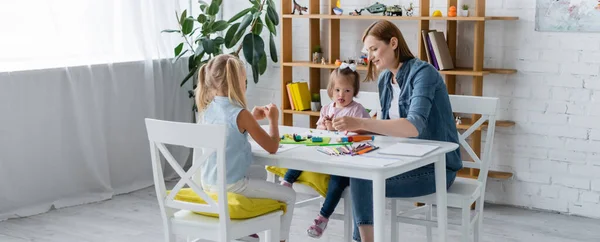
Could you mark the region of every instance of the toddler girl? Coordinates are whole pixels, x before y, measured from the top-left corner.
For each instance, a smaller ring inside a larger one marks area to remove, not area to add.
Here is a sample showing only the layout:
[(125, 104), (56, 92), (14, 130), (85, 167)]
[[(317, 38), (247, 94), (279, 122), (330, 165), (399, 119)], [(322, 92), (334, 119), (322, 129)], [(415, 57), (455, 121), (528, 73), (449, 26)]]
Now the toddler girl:
[[(328, 96), (334, 101), (321, 109), (319, 120), (317, 122), (317, 129), (328, 130), (335, 130), (332, 125), (333, 118), (347, 116), (363, 118), (370, 118), (369, 114), (361, 104), (352, 100), (359, 92), (360, 79), (359, 75), (356, 71), (356, 65), (343, 63), (340, 67), (332, 71), (327, 89)], [(341, 177), (332, 175), (329, 182), (326, 196), (323, 205), (319, 214), (307, 231), (308, 235), (315, 238), (321, 237), (327, 225), (329, 218), (334, 211), (341, 198), (343, 191), (349, 184), (349, 179), (345, 177)], [(287, 171), (281, 184), (285, 186), (292, 187), (292, 185), (298, 178), (303, 171), (293, 170), (291, 169)]]

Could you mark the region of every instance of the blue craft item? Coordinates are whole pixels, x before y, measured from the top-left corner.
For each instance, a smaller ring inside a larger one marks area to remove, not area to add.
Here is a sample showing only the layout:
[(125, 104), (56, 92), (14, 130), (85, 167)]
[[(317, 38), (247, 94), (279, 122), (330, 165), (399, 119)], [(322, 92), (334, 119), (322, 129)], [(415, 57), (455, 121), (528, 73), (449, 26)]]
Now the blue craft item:
[(312, 137), (312, 142), (323, 142), (323, 138), (321, 137)]

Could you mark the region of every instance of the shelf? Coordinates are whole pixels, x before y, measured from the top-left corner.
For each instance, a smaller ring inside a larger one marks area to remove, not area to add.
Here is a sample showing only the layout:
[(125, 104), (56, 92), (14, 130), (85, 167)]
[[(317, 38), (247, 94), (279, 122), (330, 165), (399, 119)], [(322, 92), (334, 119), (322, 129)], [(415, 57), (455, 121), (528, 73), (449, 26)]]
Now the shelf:
[(284, 112), (282, 113), (295, 114), (299, 114), (304, 115), (315, 116), (319, 117), (320, 116), (320, 112), (310, 111), (299, 111), (287, 109), (286, 109), (282, 111)]
[(301, 15), (297, 14), (283, 14), (282, 16), (284, 19), (289, 18), (323, 19), (333, 19), (356, 20), (378, 20), (382, 19), (389, 20), (410, 20), (414, 21), (423, 20), (434, 20), (457, 21), (475, 21), (498, 20), (518, 20), (518, 17), (508, 16), (497, 16), (475, 17), (443, 17), (421, 16), (394, 16), (372, 15), (362, 15), (358, 16), (344, 15), (338, 15), (316, 14), (305, 14)]
[[(494, 171), (490, 170), (489, 172), (488, 170), (488, 177), (491, 178), (498, 179), (507, 180), (513, 177), (513, 174), (509, 172)], [(474, 176), (470, 175), (470, 170), (468, 169), (462, 169), (457, 172), (457, 177), (459, 177), (477, 179), (477, 176)], [(474, 170), (478, 171), (478, 168)]]
[[(488, 68), (484, 68), (483, 71), (477, 72), (469, 68), (465, 67), (458, 67), (451, 70), (447, 70), (439, 71), (440, 73), (445, 75), (468, 76), (481, 76), (489, 74), (511, 74), (516, 73), (516, 69), (510, 69)], [(315, 68), (330, 69), (334, 69), (337, 67), (333, 64), (325, 64), (325, 65), (318, 63), (314, 63), (306, 61), (298, 61), (294, 62), (283, 62), (283, 66), (306, 67)], [(363, 65), (358, 65), (356, 70), (366, 71), (367, 67)]]

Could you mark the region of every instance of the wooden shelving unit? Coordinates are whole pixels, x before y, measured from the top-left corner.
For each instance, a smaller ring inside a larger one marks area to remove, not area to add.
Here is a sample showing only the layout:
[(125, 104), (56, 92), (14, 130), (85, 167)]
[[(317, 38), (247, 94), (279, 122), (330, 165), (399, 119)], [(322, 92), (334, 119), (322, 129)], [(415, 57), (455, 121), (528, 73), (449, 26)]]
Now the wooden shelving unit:
[[(293, 1), (287, 0), (281, 0), (282, 11), (281, 18), (281, 42), (282, 56), (281, 65), (283, 125), (292, 126), (293, 122), (293, 115), (309, 115), (310, 127), (314, 128), (319, 117), (319, 112), (290, 110), (291, 108), (287, 94), (286, 84), (291, 83), (293, 79), (292, 73), (294, 67), (309, 68), (309, 88), (311, 93), (319, 93), (320, 87), (320, 70), (325, 69), (335, 69), (334, 61), (340, 58), (340, 28), (343, 20), (363, 20), (372, 21), (383, 19), (394, 21), (416, 21), (420, 30), (429, 30), (431, 21), (446, 21), (446, 39), (453, 62), (456, 63), (457, 38), (457, 21), (470, 21), (475, 25), (473, 47), (473, 67), (458, 67), (454, 69), (441, 71), (450, 94), (456, 94), (456, 76), (472, 76), (472, 96), (483, 96), (483, 77), (489, 74), (511, 74), (516, 73), (516, 69), (484, 68), (484, 45), (485, 21), (495, 21), (518, 20), (518, 17), (506, 16), (485, 16), (485, 0), (475, 0), (475, 6), (470, 11), (471, 17), (430, 17), (429, 7), (419, 8), (420, 12), (414, 14), (420, 16), (391, 16), (373, 15), (351, 16), (347, 14), (338, 16), (333, 13), (331, 9), (335, 6), (337, 0), (323, 0), (328, 6), (329, 12), (325, 14), (320, 13), (321, 0), (309, 0), (308, 8), (309, 12), (302, 15), (296, 14), (291, 14)], [(293, 19), (305, 19), (309, 21), (309, 29), (308, 38), (309, 44), (308, 59), (312, 59), (312, 47), (317, 45), (327, 46), (328, 52), (325, 56), (329, 63), (325, 65), (302, 61), (294, 61), (292, 53), (293, 48), (292, 31), (292, 23)], [(477, 154), (481, 154), (481, 130), (487, 128), (485, 124), (471, 135), (471, 146)], [(469, 118), (463, 118), (457, 128), (461, 130), (468, 129), (474, 120), (480, 119), (476, 114)], [(423, 60), (427, 60), (424, 44), (419, 30), (418, 38), (418, 52), (417, 57)], [(493, 171), (489, 171), (489, 177), (501, 179), (507, 179), (512, 177), (512, 173)], [(321, 20), (327, 21), (328, 43), (321, 43)], [(459, 172), (460, 177), (476, 177), (479, 170), (466, 168)], [(509, 127), (515, 124), (511, 121), (497, 121), (497, 127)], [(430, 0), (420, 0), (420, 6), (430, 6)], [(448, 6), (457, 6), (457, 0), (447, 0)], [(366, 70), (366, 66), (359, 66), (358, 70)]]

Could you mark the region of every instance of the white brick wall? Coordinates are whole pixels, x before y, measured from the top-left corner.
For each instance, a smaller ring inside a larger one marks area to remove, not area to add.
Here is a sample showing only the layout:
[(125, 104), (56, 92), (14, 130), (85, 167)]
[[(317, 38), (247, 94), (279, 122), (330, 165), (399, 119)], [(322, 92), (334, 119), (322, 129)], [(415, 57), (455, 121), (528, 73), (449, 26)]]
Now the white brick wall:
[[(484, 78), (484, 95), (500, 97), (499, 118), (516, 121), (516, 126), (509, 128), (497, 128), (492, 168), (513, 172), (515, 177), (508, 181), (489, 179), (486, 197), (488, 202), (507, 204), (600, 218), (600, 35), (592, 33), (567, 33), (535, 32), (535, 0), (491, 0), (487, 2), (487, 15), (520, 16), (519, 21), (486, 21), (485, 67), (514, 68), (519, 71), (512, 75), (489, 75)], [(272, 101), (280, 106), (280, 71), (279, 62), (270, 66), (259, 84), (249, 83), (248, 97), (250, 105), (262, 105)], [(356, 53), (361, 49), (360, 36), (370, 21), (343, 21), (342, 26), (342, 55)], [(308, 20), (293, 20), (294, 60), (308, 60)], [(458, 65), (472, 64), (473, 23), (459, 22), (459, 44)], [(418, 30), (416, 22), (396, 21), (412, 50), (416, 55)], [(343, 8), (353, 9), (372, 4), (377, 0), (343, 0)], [(458, 77), (459, 93), (470, 94), (470, 80), (465, 77)], [(294, 68), (294, 81), (307, 81), (309, 71), (305, 68)], [(226, 5), (224, 13), (225, 20), (246, 6), (236, 6)], [(308, 127), (308, 118), (304, 116), (294, 116), (294, 125)], [(445, 12), (447, 1), (432, 1), (431, 10), (439, 9)], [(431, 21), (431, 28), (445, 31), (445, 21)], [(376, 91), (375, 83), (362, 84), (363, 90)], [(409, 0), (391, 0), (385, 4), (408, 4)], [(322, 20), (323, 36), (327, 34), (327, 22)], [(326, 53), (327, 38), (323, 37), (321, 42)], [(325, 80), (326, 74), (324, 70), (322, 75)], [(322, 5), (321, 11), (327, 11)], [(468, 4), (474, 1), (465, 0)]]

